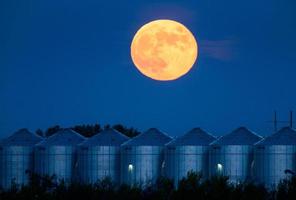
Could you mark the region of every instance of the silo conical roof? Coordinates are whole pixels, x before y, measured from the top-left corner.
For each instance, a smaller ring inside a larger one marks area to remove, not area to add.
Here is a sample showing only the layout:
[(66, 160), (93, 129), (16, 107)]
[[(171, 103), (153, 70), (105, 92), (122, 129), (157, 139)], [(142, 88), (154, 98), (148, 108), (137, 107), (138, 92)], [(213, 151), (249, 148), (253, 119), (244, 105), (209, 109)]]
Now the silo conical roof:
[(262, 139), (262, 137), (253, 132), (248, 129), (244, 127), (239, 127), (230, 133), (219, 138), (211, 144), (216, 145), (252, 145)]
[(82, 143), (81, 146), (118, 146), (127, 141), (129, 138), (116, 130), (112, 129), (107, 129), (93, 136)]
[(19, 130), (7, 138), (3, 139), (0, 144), (2, 146), (29, 146), (34, 145), (39, 142), (42, 141), (42, 137), (39, 136), (35, 134), (30, 132), (26, 129), (21, 129)]
[(67, 128), (68, 129), (62, 129), (42, 142), (37, 145), (40, 146), (48, 146), (61, 145), (65, 146), (70, 145), (75, 145), (79, 144), (84, 141), (85, 137), (76, 132), (71, 129)]
[(137, 136), (122, 144), (122, 145), (139, 146), (160, 146), (164, 145), (173, 139), (165, 133), (162, 132), (155, 128), (150, 128), (145, 132)]
[(170, 146), (180, 146), (191, 145), (195, 146), (208, 145), (213, 142), (216, 138), (212, 135), (206, 132), (200, 128), (195, 128), (191, 130), (184, 135), (180, 137), (175, 139), (169, 143), (167, 144)]
[(296, 145), (296, 130), (289, 127), (284, 127), (275, 133), (263, 139), (257, 143), (255, 144), (258, 145)]

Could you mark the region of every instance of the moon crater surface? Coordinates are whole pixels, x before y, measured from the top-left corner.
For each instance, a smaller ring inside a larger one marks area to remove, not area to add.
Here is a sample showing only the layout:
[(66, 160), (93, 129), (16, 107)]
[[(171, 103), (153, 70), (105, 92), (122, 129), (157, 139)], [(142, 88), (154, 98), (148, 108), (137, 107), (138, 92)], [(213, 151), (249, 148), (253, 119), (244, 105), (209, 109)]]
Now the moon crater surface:
[(170, 20), (155, 20), (144, 25), (138, 30), (133, 39), (131, 46), (131, 56), (134, 63), (137, 68), (142, 74), (155, 80), (164, 81), (175, 80), (187, 73), (191, 69), (197, 58), (198, 50), (197, 43), (193, 35), (185, 26), (178, 22)]

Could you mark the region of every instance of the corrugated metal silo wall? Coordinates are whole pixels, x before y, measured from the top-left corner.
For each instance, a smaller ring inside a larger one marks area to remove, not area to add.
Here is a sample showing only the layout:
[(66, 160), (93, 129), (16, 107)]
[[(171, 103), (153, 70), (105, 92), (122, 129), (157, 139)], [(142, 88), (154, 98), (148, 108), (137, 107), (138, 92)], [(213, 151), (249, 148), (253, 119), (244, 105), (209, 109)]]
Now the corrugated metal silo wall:
[(80, 182), (88, 184), (93, 184), (107, 177), (111, 178), (112, 182), (119, 185), (120, 175), (120, 146), (94, 146), (92, 147), (79, 147), (78, 154), (78, 167)]
[(253, 179), (254, 175), (254, 147), (251, 145), (227, 145), (223, 146), (217, 145), (212, 145), (210, 151), (210, 176), (220, 175), (229, 176), (229, 180), (234, 183), (237, 183), (243, 181), (248, 181)]
[(64, 180), (67, 184), (72, 181), (76, 181), (78, 176), (77, 167), (78, 166), (77, 159), (77, 151), (76, 153), (77, 148), (74, 146), (49, 146), (43, 147), (35, 147), (35, 172), (43, 176), (46, 175), (51, 176), (55, 176), (55, 179), (58, 181)]
[(289, 173), (285, 173), (285, 170), (289, 170), (295, 173), (296, 171), (296, 146), (290, 145), (272, 145), (262, 146), (258, 145), (255, 149), (255, 173), (256, 181), (260, 183), (264, 183), (268, 186), (274, 186), (279, 183), (281, 179), (289, 178), (292, 175)]
[(144, 187), (148, 185), (156, 182), (159, 177), (164, 175), (164, 146), (123, 146), (121, 149), (121, 183), (137, 186)]
[(177, 186), (179, 181), (184, 177), (191, 171), (201, 173), (203, 178), (208, 178), (209, 162), (209, 146), (167, 146), (165, 152), (165, 174), (167, 178), (174, 180), (175, 187)]
[(28, 184), (29, 180), (30, 174), (33, 170), (33, 147), (27, 146), (2, 146), (0, 152), (0, 163), (1, 167), (0, 169), (1, 173), (0, 182), (0, 186), (4, 189), (10, 189), (12, 185), (19, 186)]

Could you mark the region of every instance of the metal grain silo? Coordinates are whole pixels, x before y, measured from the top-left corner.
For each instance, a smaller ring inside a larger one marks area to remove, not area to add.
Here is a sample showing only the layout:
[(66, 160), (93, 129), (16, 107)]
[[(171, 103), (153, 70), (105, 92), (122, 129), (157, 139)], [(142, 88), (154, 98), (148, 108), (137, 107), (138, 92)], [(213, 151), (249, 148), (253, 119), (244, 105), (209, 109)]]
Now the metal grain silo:
[(64, 180), (67, 184), (72, 181), (77, 179), (77, 145), (84, 141), (84, 137), (74, 131), (70, 129), (62, 129), (42, 142), (37, 144), (35, 150), (35, 172), (42, 176), (48, 175), (49, 176), (55, 176), (55, 180), (58, 181)]
[(254, 172), (253, 165), (254, 167), (254, 148), (253, 144), (257, 142), (263, 138), (244, 127), (240, 127), (229, 134), (221, 137), (215, 141), (211, 144), (210, 153), (210, 176), (221, 175), (228, 176), (230, 181), (234, 183), (251, 180), (253, 178)]
[(26, 129), (21, 129), (9, 137), (1, 141), (0, 146), (0, 186), (4, 189), (9, 189), (12, 185), (19, 186), (27, 184), (29, 181), (29, 175), (33, 172), (34, 156), (34, 145), (42, 140), (42, 138), (30, 132)]
[(115, 183), (120, 183), (120, 145), (124, 142), (126, 142), (129, 138), (126, 136), (113, 129), (109, 129), (103, 131), (92, 137), (87, 140), (79, 145), (78, 156), (78, 162), (79, 176), (82, 183), (90, 184), (94, 184), (98, 181), (108, 177)]
[(202, 173), (203, 178), (208, 178), (209, 160), (209, 144), (213, 142), (216, 138), (208, 133), (199, 128), (195, 128), (190, 131), (184, 135), (170, 142), (166, 145), (165, 154), (165, 169), (166, 177), (170, 178), (174, 181), (176, 187), (182, 178), (187, 176), (188, 172), (192, 171)]
[(144, 187), (153, 183), (164, 173), (164, 145), (170, 141), (172, 141), (170, 137), (164, 133), (154, 128), (152, 128), (122, 144), (121, 149), (121, 182), (127, 184), (132, 185), (136, 185)]
[(255, 144), (255, 175), (257, 182), (265, 184), (268, 186), (274, 186), (278, 184), (281, 179), (287, 178), (296, 173), (296, 130), (288, 127), (285, 127), (270, 136), (265, 138), (259, 142)]

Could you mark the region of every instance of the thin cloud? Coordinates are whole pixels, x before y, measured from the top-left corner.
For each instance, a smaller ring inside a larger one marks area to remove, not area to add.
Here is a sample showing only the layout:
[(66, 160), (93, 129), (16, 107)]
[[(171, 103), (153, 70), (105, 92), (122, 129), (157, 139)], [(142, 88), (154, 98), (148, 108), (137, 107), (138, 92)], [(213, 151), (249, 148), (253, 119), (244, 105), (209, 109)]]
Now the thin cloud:
[(234, 58), (235, 50), (234, 51), (235, 47), (236, 41), (231, 39), (226, 39), (222, 40), (203, 40), (199, 42), (200, 49), (199, 52), (203, 55), (210, 58), (223, 61), (228, 61), (233, 59)]

